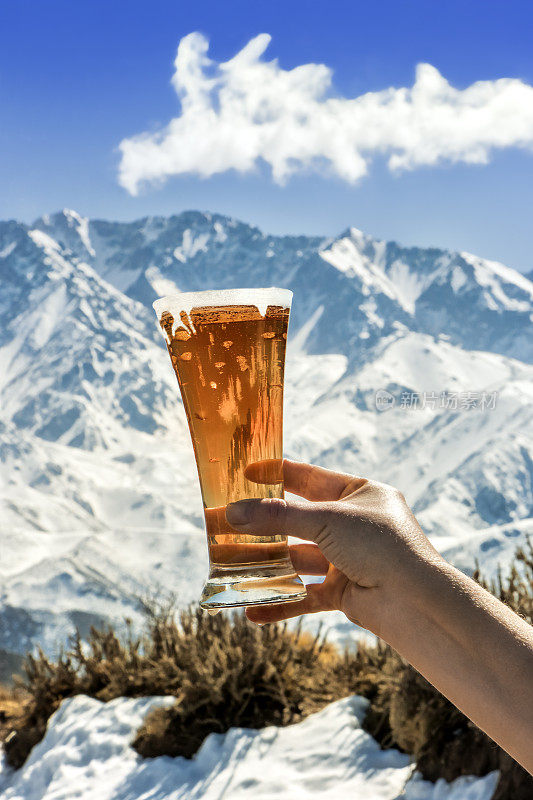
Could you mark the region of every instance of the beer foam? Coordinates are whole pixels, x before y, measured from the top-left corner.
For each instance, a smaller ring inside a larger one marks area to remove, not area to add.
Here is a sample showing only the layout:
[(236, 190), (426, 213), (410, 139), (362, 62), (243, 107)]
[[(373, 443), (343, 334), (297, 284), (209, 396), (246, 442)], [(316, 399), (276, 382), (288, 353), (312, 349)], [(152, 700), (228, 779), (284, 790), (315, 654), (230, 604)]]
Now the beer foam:
[(165, 312), (169, 313), (174, 317), (173, 332), (176, 327), (181, 324), (180, 313), (185, 312), (188, 316), (192, 310), (199, 307), (217, 307), (239, 305), (253, 306), (257, 308), (259, 313), (264, 317), (269, 306), (275, 306), (285, 308), (290, 308), (293, 294), (290, 290), (273, 287), (267, 288), (250, 288), (219, 290), (210, 290), (194, 292), (181, 293), (165, 296), (154, 301), (153, 306), (159, 320)]

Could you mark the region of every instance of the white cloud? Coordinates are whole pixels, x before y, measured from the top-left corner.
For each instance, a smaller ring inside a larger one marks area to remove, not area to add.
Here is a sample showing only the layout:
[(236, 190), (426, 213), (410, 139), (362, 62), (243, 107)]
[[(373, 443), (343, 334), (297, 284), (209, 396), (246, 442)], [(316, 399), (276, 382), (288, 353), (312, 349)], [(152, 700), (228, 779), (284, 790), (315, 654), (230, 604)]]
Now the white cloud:
[(245, 173), (253, 170), (260, 159), (270, 165), (274, 181), (282, 184), (295, 172), (309, 170), (328, 171), (353, 184), (365, 174), (374, 153), (386, 156), (390, 170), (407, 170), (443, 162), (487, 163), (494, 148), (533, 147), (533, 87), (519, 80), (504, 78), (492, 81), (479, 81), (462, 90), (453, 88), (433, 65), (418, 64), (413, 88), (391, 88), (346, 99), (331, 92), (332, 71), (326, 65), (308, 64), (284, 71), (276, 61), (261, 60), (271, 38), (266, 33), (253, 38), (232, 60), (217, 64), (207, 57), (208, 41), (201, 33), (191, 33), (179, 42), (172, 82), (181, 103), (181, 113), (159, 132), (136, 135), (121, 142), (120, 184), (135, 195), (143, 182), (160, 182), (173, 175), (191, 173), (206, 177), (232, 169)]

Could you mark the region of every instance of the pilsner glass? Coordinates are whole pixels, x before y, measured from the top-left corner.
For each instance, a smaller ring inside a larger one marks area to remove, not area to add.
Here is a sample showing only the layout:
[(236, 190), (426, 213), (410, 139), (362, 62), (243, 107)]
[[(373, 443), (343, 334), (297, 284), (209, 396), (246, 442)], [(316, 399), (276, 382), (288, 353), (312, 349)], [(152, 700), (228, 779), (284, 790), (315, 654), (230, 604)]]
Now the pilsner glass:
[(209, 557), (209, 575), (201, 596), (200, 606), (209, 609), (297, 600), (306, 597), (305, 589), (290, 561), (286, 535), (257, 537), (237, 532), (225, 520), (225, 508), (228, 503), (245, 498), (282, 498), (282, 427), (285, 350), (292, 293), (287, 290), (270, 288), (212, 291), (178, 294), (158, 299), (153, 304), (166, 340), (172, 364), (178, 380), (192, 438), (203, 500)]

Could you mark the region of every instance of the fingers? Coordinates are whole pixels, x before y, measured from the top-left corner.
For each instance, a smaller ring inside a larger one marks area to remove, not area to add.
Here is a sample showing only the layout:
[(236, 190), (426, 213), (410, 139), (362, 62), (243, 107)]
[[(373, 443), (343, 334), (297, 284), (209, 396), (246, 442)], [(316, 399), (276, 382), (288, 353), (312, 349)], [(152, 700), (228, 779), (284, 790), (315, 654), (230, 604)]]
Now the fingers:
[(293, 493), (312, 501), (331, 500), (337, 500), (348, 485), (355, 480), (362, 480), (346, 474), (338, 473), (316, 466), (304, 463), (292, 461), (285, 459), (283, 463), (283, 476), (285, 489), (289, 492)]
[(297, 573), (305, 575), (326, 575), (329, 568), (329, 563), (316, 545), (306, 544), (290, 545), (290, 557), (295, 570)]
[(297, 494), (309, 500), (337, 500), (361, 487), (367, 482), (365, 478), (361, 478), (300, 462), (272, 458), (261, 461), (255, 461), (248, 465), (244, 471), (244, 477), (255, 483), (285, 483), (285, 489), (293, 494)]
[(350, 475), (338, 473), (329, 470), (304, 463), (278, 459), (269, 459), (250, 463), (246, 468), (244, 474), (246, 479), (259, 484), (275, 484), (284, 482), (286, 490), (293, 493), (314, 501), (339, 499), (344, 489), (355, 481), (363, 481)]
[(355, 491), (367, 483), (366, 479), (342, 473), (338, 473), (319, 467), (301, 462), (296, 462), (288, 460), (270, 459), (251, 463), (245, 468), (244, 475), (246, 479), (259, 484), (278, 484), (283, 482), (287, 491), (312, 501), (329, 500), (337, 500)]
[(303, 600), (295, 602), (289, 602), (278, 604), (251, 606), (247, 607), (245, 612), (248, 619), (252, 622), (259, 624), (278, 622), (309, 613), (316, 613), (321, 611), (330, 610), (330, 606), (324, 602), (321, 591), (320, 585), (312, 584), (306, 586), (307, 592), (307, 597)]
[(226, 508), (226, 519), (230, 526), (241, 533), (263, 536), (270, 536), (280, 534), (292, 535), (302, 539), (316, 542), (320, 534), (331, 521), (331, 512), (322, 506), (314, 503), (303, 503), (272, 498), (270, 499), (247, 499), (228, 504)]
[(259, 484), (275, 484), (283, 482), (283, 463), (281, 459), (269, 459), (251, 463), (244, 469), (244, 476), (246, 479)]

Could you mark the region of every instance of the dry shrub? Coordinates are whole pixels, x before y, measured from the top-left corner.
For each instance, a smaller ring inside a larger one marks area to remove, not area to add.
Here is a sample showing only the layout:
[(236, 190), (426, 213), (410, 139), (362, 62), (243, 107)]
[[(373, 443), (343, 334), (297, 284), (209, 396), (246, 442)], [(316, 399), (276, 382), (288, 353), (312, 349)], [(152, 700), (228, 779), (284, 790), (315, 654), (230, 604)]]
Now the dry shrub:
[(143, 692), (143, 676), (139, 674), (138, 650), (141, 642), (130, 637), (123, 645), (112, 630), (98, 631), (92, 628), (89, 642), (85, 645), (78, 634), (71, 640), (69, 648), (53, 662), (40, 649), (36, 657), (28, 653), (23, 664), (24, 677), (15, 676), (15, 687), (27, 694), (29, 698), (19, 718), (15, 720), (3, 744), (8, 763), (16, 769), (22, 765), (33, 746), (39, 742), (44, 735), (49, 717), (55, 712), (63, 699), (78, 694), (85, 694), (105, 700), (124, 695), (135, 695)]
[(310, 713), (350, 693), (349, 666), (346, 659), (322, 639), (279, 625), (260, 628), (248, 622), (243, 614), (210, 616), (197, 608), (180, 612), (177, 621), (169, 608), (150, 613), (147, 634), (136, 638), (129, 634), (123, 642), (113, 630), (92, 630), (85, 644), (77, 634), (66, 651), (54, 662), (40, 651), (37, 656), (28, 655), (24, 664), (25, 679), (18, 682), (30, 696), (22, 717), (15, 722), (4, 745), (8, 761), (14, 767), (21, 766), (31, 749), (44, 735), (48, 719), (64, 698), (81, 693), (106, 701), (122, 696), (174, 695), (177, 699), (176, 707), (152, 714), (138, 733), (134, 745), (142, 755), (166, 754), (192, 756), (209, 733), (227, 731), (231, 726), (261, 727), (271, 724), (284, 725), (301, 720)]
[(486, 589), (511, 608), (529, 623), (533, 625), (533, 544), (530, 538), (527, 538), (525, 547), (520, 547), (516, 550), (515, 557), (511, 565), (507, 576), (503, 577), (499, 568), (496, 580), (486, 581), (480, 573), (478, 565), (473, 577)]
[(0, 742), (5, 741), (10, 736), (20, 720), (24, 718), (27, 705), (30, 699), (28, 695), (20, 688), (9, 685), (9, 686), (0, 684)]
[(260, 728), (270, 725), (284, 726), (298, 721), (336, 699), (349, 694), (350, 687), (343, 657), (333, 648), (317, 637), (290, 631), (283, 625), (260, 627), (251, 625), (243, 615), (207, 617), (198, 612), (187, 617), (182, 629), (179, 653), (173, 652), (171, 658), (180, 670), (177, 688), (178, 702), (171, 708), (154, 710), (146, 719), (132, 744), (143, 756), (154, 756), (159, 754), (193, 756), (209, 733), (222, 733), (233, 727)]

